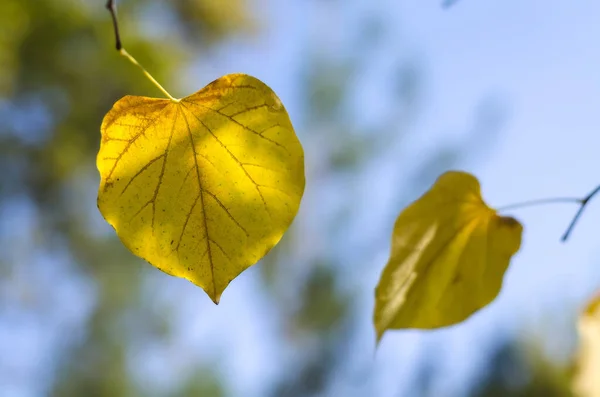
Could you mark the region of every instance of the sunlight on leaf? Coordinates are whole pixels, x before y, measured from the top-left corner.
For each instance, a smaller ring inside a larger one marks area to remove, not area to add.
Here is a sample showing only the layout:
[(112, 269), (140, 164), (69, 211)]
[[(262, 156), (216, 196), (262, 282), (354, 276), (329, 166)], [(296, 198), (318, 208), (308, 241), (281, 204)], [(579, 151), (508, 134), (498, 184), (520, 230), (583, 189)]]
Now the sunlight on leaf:
[(475, 177), (467, 173), (452, 171), (441, 175), (431, 189), (405, 209), (397, 218), (392, 237), (391, 255), (376, 289), (374, 321), (378, 342), (386, 330), (410, 328), (430, 329), (452, 325), (460, 322), (491, 302), (499, 294), (504, 274), (511, 258), (520, 249), (522, 226), (515, 218), (498, 216), (496, 212), (485, 204), (481, 196), (479, 183)]
[(587, 307), (580, 317), (578, 327), (580, 340), (576, 366), (576, 371), (573, 383), (573, 391), (576, 396), (585, 397), (600, 397), (600, 294), (588, 303)]
[(303, 150), (284, 107), (274, 92), (258, 79), (242, 74), (233, 74), (219, 78), (198, 92), (179, 101), (133, 96), (127, 96), (118, 101), (105, 117), (101, 126), (102, 142), (96, 161), (101, 177), (97, 205), (106, 221), (113, 226), (124, 245), (132, 252), (168, 274), (185, 278), (204, 289), (214, 302), (218, 303), (222, 292), (235, 277), (262, 258), (278, 242), (293, 220), (298, 210), (305, 186)]

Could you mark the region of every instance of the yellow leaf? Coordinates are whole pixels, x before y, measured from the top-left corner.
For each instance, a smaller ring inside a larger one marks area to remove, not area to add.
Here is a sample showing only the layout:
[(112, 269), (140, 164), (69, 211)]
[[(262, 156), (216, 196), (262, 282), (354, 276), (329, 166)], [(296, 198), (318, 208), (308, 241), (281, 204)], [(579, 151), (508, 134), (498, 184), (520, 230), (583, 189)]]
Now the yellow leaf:
[(415, 328), (428, 329), (448, 326), (463, 321), (476, 311), (490, 303), (500, 291), (504, 273), (512, 256), (518, 251), (521, 241), (522, 225), (512, 217), (501, 217), (484, 203), (477, 178), (467, 173), (452, 171), (441, 175), (431, 189), (405, 209), (397, 218), (392, 237), (391, 255), (376, 289), (374, 321), (378, 342), (387, 329)]
[(573, 383), (573, 390), (575, 395), (582, 397), (600, 397), (600, 294), (590, 301), (586, 309), (582, 314), (579, 321), (578, 328), (580, 340), (576, 365), (576, 371)]
[(296, 136), (286, 110), (274, 92), (258, 79), (242, 74), (233, 74), (219, 78), (198, 92), (179, 101), (135, 96), (127, 96), (118, 101), (105, 117), (101, 126), (102, 142), (96, 161), (101, 177), (97, 205), (106, 221), (113, 226), (124, 245), (132, 252), (168, 274), (185, 278), (204, 289), (214, 302), (218, 303), (222, 292), (235, 277), (262, 258), (278, 242), (293, 220), (298, 210), (305, 186), (303, 149)]

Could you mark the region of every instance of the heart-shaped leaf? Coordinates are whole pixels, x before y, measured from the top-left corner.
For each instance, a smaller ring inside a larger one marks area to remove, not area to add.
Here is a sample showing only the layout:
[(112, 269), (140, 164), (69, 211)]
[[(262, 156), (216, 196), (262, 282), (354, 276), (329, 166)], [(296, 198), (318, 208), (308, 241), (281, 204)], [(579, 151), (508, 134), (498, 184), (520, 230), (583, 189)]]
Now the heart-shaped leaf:
[(101, 126), (102, 140), (96, 163), (101, 176), (97, 205), (106, 221), (113, 226), (124, 245), (135, 254), (168, 274), (185, 278), (204, 289), (214, 302), (218, 303), (222, 292), (235, 277), (262, 258), (279, 241), (298, 211), (305, 184), (303, 150), (284, 107), (274, 92), (258, 79), (244, 74), (233, 74), (219, 78), (198, 92), (180, 100), (127, 96), (118, 101), (105, 117)]

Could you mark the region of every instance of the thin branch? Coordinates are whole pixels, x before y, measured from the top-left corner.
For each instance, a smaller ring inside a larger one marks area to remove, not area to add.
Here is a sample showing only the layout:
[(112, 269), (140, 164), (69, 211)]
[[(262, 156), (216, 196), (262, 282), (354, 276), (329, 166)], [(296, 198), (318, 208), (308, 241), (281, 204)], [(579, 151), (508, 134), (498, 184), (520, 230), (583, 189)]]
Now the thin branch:
[(598, 186), (586, 196), (583, 198), (561, 197), (528, 201), (509, 205), (498, 208), (497, 211), (500, 212), (510, 209), (512, 209), (545, 204), (562, 203), (577, 203), (580, 207), (560, 240), (564, 243), (569, 237), (571, 233), (585, 209), (591, 199), (600, 192), (600, 186)]
[(119, 30), (118, 17), (117, 19), (116, 0), (107, 0), (106, 7), (110, 13), (112, 18), (114, 30), (116, 47), (120, 54), (126, 58), (132, 63), (141, 69), (141, 70), (146, 77), (173, 102), (179, 102), (179, 99), (174, 98), (137, 60), (128, 53), (122, 45)]
[(122, 48), (122, 45), (120, 37), (118, 22), (117, 16), (116, 5), (114, 0), (107, 0), (106, 7), (109, 11), (111, 15), (113, 23), (116, 44), (116, 48), (119, 52)]
[(584, 198), (580, 202), (580, 207), (578, 211), (571, 222), (564, 235), (562, 236), (561, 241), (566, 241), (570, 235), (574, 227), (581, 216), (588, 203), (600, 190), (600, 186), (598, 186)]

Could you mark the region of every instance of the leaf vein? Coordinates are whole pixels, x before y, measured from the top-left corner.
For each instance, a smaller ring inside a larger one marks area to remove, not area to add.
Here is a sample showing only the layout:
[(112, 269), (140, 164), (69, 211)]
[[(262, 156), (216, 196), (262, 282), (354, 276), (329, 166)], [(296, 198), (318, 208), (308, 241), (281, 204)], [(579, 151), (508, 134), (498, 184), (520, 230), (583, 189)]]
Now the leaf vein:
[[(263, 195), (259, 188), (257, 183), (248, 172), (245, 168), (242, 163), (216, 135), (201, 119), (194, 114), (188, 109), (188, 112), (194, 116), (198, 121), (213, 137), (227, 152), (238, 164), (241, 168), (250, 181), (254, 184), (257, 191), (262, 201), (266, 211), (269, 216), (271, 215)], [(194, 154), (196, 159), (196, 152), (194, 147)], [(191, 130), (189, 132), (191, 135)], [(188, 128), (189, 130), (189, 123)]]
[(123, 155), (128, 152), (129, 148), (136, 142), (139, 137), (144, 136), (148, 129), (155, 125), (159, 119), (159, 115), (160, 116), (168, 106), (166, 106), (156, 114), (155, 118), (150, 120), (147, 124), (141, 127), (139, 132), (134, 136), (131, 139), (124, 148), (122, 152), (118, 155), (113, 166), (109, 172), (106, 178), (107, 182), (111, 179), (112, 175), (121, 159), (122, 159)]
[(247, 237), (249, 237), (249, 233), (247, 231), (233, 216), (224, 204), (220, 201), (216, 195), (209, 191), (205, 189), (204, 192), (206, 193), (214, 199), (217, 203), (226, 213), (233, 222), (245, 233)]
[(189, 123), (183, 112), (182, 111), (182, 115), (186, 123), (187, 128), (191, 146), (194, 155), (194, 159), (198, 183), (199, 189), (200, 190), (199, 195), (203, 212), (203, 220), (204, 226), (207, 242), (207, 250), (208, 254), (212, 280), (213, 286), (213, 297), (216, 297), (216, 281), (214, 275), (214, 265), (211, 251), (209, 242), (210, 236), (208, 228), (208, 224), (206, 214), (206, 208), (204, 203), (204, 199), (203, 195), (204, 189), (202, 185), (197, 157), (197, 153), (193, 137)]
[(226, 118), (243, 129), (254, 134), (271, 143), (279, 147), (285, 151), (289, 156), (290, 154), (287, 148), (280, 143), (263, 135), (264, 131), (261, 133), (241, 123), (230, 116), (227, 115), (218, 110), (209, 107), (195, 102), (185, 101), (189, 103), (211, 111), (221, 116)]

